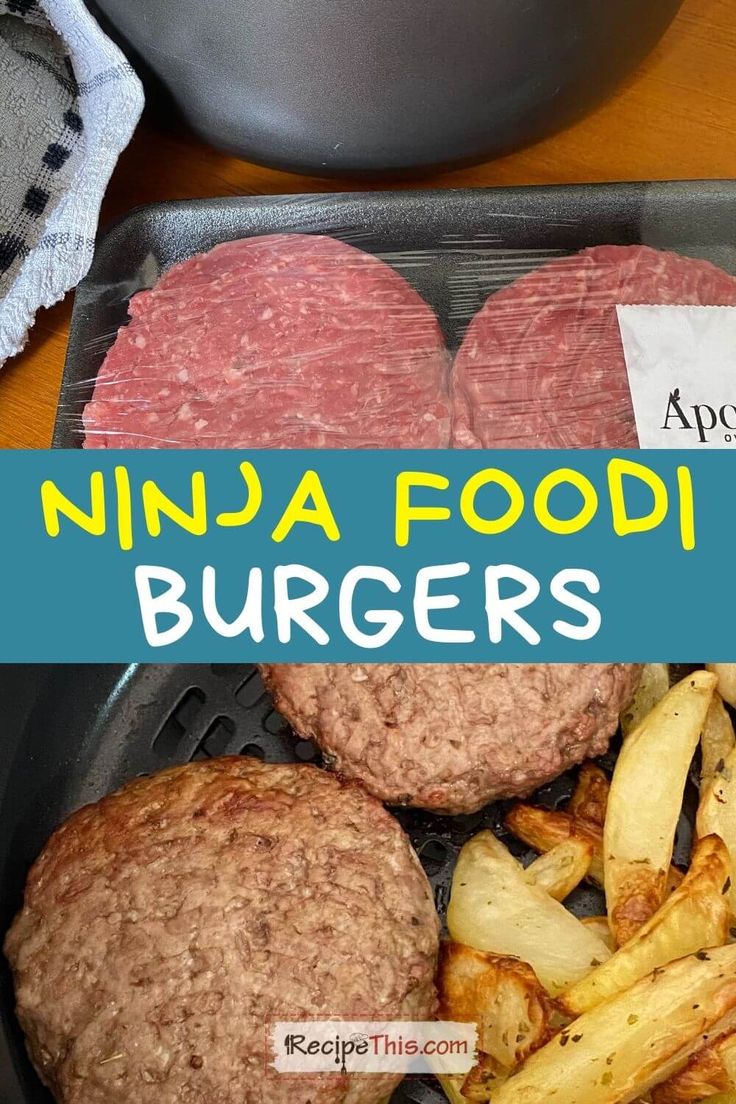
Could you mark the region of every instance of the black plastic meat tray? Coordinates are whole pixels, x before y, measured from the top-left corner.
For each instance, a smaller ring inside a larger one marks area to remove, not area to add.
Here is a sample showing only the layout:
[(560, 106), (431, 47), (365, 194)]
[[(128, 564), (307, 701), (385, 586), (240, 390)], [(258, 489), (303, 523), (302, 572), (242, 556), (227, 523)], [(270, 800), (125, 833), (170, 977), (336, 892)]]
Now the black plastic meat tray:
[[(312, 743), (297, 738), (275, 710), (255, 668), (248, 665), (84, 665), (0, 665), (0, 708), (3, 718), (0, 763), (0, 942), (21, 902), (27, 870), (53, 830), (75, 809), (106, 794), (128, 780), (173, 764), (224, 754), (252, 754), (272, 762), (295, 761), (320, 763), (319, 754)], [(449, 818), (411, 809), (393, 810), (410, 836), (434, 889), (438, 910), (444, 919), (455, 856), (464, 842), (483, 827), (492, 827), (525, 863), (534, 855), (506, 834), (501, 826), (507, 804), (498, 802), (475, 814)], [(0, 954), (0, 1101), (4, 1104), (50, 1104), (51, 1100), (30, 1066), (15, 1017), (12, 984), (7, 964)], [(442, 1104), (444, 1097), (434, 1079), (407, 1078), (393, 1096), (393, 1104)], [(697, 803), (696, 788), (691, 784), (678, 834), (675, 861), (688, 861), (692, 822)], [(534, 800), (554, 808), (570, 798), (575, 778), (570, 772), (536, 793)], [(578, 915), (595, 915), (604, 912), (603, 894), (592, 888), (579, 888), (568, 902)], [(610, 769), (616, 751), (600, 761)]]
[(74, 448), (81, 444), (81, 411), (91, 396), (98, 369), (119, 327), (127, 322), (127, 303), (134, 293), (149, 286), (172, 264), (227, 240), (261, 234), (291, 232), (326, 233), (381, 256), (401, 272), (436, 311), (451, 351), (458, 347), (467, 324), (489, 294), (548, 259), (596, 244), (644, 244), (710, 260), (736, 275), (736, 181), (543, 186), (520, 188), (334, 194), (194, 200), (162, 203), (136, 209), (112, 226), (101, 238), (90, 273), (77, 290), (53, 446)]

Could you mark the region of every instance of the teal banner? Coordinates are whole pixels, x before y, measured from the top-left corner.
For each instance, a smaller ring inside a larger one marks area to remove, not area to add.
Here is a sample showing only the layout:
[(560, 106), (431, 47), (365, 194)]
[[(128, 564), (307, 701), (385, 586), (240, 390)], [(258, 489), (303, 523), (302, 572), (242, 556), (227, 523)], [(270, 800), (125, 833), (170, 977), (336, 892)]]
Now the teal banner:
[(0, 661), (37, 662), (400, 661), (415, 662), (736, 661), (735, 560), (736, 459), (728, 450), (586, 451), (75, 451), (0, 452), (2, 504)]

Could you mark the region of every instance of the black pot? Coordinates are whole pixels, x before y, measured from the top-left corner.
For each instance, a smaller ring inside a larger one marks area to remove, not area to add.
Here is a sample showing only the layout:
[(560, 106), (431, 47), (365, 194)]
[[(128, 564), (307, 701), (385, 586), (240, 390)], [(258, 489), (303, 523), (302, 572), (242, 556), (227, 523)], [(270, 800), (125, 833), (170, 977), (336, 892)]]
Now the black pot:
[(255, 161), (316, 173), (409, 168), (488, 158), (537, 139), (571, 121), (603, 98), (652, 48), (681, 5), (682, 0), (206, 0), (144, 0), (96, 0), (123, 42), (163, 82), (191, 126), (211, 143)]

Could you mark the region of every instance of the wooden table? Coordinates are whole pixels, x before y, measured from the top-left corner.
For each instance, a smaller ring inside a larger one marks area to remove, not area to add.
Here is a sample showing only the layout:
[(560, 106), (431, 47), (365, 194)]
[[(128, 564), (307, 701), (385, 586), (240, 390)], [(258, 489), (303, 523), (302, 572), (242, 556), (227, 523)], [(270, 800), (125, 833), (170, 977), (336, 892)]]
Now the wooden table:
[[(328, 180), (292, 175), (251, 165), (212, 150), (189, 136), (162, 133), (144, 121), (114, 173), (103, 210), (103, 223), (138, 204), (157, 200), (217, 195), (270, 194), (370, 188), (487, 186), (559, 182), (736, 177), (736, 0), (686, 0), (680, 14), (653, 55), (612, 100), (574, 127), (533, 147), (491, 163), (430, 176), (409, 183), (388, 177), (369, 184), (354, 179)], [(71, 295), (55, 307), (40, 313), (25, 352), (6, 365), (0, 376), (0, 447), (49, 447), (53, 427), (72, 301)]]

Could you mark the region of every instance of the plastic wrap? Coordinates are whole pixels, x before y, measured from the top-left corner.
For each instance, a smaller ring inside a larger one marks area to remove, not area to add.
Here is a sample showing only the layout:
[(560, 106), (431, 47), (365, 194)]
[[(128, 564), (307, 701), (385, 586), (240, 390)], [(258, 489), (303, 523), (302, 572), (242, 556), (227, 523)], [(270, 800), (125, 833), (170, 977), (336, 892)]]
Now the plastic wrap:
[(636, 447), (639, 440), (617, 308), (626, 305), (736, 307), (736, 266), (728, 213), (735, 196), (730, 185), (599, 186), (468, 193), (398, 193), (379, 196), (312, 196), (225, 204), (203, 200), (136, 211), (103, 241), (97, 263), (79, 294), (55, 443), (91, 447), (166, 447), (417, 448)]
[(121, 329), (102, 366), (83, 420), (86, 447), (253, 447), (389, 447), (398, 441), (408, 447), (446, 447), (450, 441), (449, 360), (437, 317), (406, 280), (382, 260), (334, 238), (319, 235), (283, 234), (251, 237), (223, 244), (172, 267), (151, 290), (136, 294), (129, 305), (130, 323)]
[(489, 297), (470, 325), (453, 365), (455, 404), (453, 443), (458, 447), (637, 448), (638, 438), (617, 307), (632, 304), (695, 306), (736, 306), (736, 279), (709, 262), (643, 246), (602, 246), (548, 263)]

